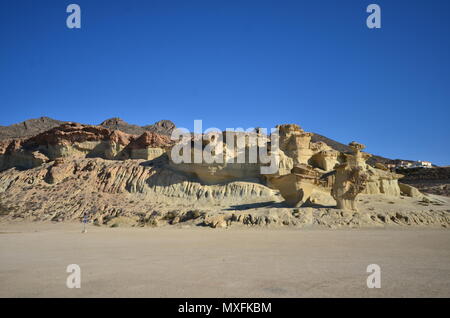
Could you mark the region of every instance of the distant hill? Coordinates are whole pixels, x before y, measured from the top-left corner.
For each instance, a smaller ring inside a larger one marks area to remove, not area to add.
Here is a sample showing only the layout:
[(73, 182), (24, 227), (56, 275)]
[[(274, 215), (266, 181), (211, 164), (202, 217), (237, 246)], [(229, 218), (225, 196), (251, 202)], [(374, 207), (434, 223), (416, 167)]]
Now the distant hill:
[(105, 120), (99, 125), (112, 130), (119, 130), (129, 134), (140, 135), (145, 131), (143, 128), (137, 125), (129, 124), (121, 119), (121, 118), (116, 117)]
[(147, 131), (153, 132), (165, 135), (170, 135), (175, 127), (175, 124), (169, 120), (161, 120), (152, 125), (140, 126), (128, 123), (117, 117), (113, 117), (102, 122), (102, 123), (99, 125), (112, 130), (119, 130), (124, 132), (130, 134), (140, 135)]
[[(68, 122), (53, 119), (48, 117), (41, 117), (34, 119), (30, 119), (20, 123), (7, 126), (0, 126), (0, 140), (16, 138), (31, 137)], [(112, 130), (119, 130), (129, 134), (140, 135), (147, 131), (154, 132), (165, 135), (170, 135), (172, 131), (175, 127), (174, 123), (168, 120), (162, 120), (150, 125), (141, 126), (129, 124), (116, 116), (115, 118), (111, 118), (104, 121), (99, 125)]]
[(64, 121), (57, 120), (47, 117), (41, 117), (39, 118), (26, 120), (26, 121), (8, 126), (0, 126), (0, 140), (23, 137), (30, 137), (38, 134), (58, 126), (64, 123)]
[(421, 191), (427, 193), (435, 194), (439, 195), (450, 196), (450, 167), (435, 167), (431, 168), (419, 168), (397, 169), (396, 172), (405, 176), (399, 181), (413, 186), (417, 188)]

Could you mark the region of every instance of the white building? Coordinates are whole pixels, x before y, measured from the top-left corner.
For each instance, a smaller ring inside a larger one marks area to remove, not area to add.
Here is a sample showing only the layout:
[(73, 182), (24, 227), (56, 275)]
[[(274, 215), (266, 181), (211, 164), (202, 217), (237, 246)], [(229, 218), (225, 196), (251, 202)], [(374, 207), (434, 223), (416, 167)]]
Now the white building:
[(430, 168), (432, 167), (432, 163), (428, 161), (420, 161), (420, 160), (415, 162), (409, 167), (414, 168), (422, 167), (425, 168)]

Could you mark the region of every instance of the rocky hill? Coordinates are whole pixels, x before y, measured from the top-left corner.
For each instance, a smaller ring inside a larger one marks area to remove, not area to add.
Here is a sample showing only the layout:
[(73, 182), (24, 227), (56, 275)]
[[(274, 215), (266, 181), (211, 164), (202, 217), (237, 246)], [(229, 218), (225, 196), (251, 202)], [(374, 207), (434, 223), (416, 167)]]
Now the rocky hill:
[[(0, 140), (29, 137), (37, 135), (67, 122), (48, 118), (50, 117), (42, 117), (40, 118), (27, 120), (21, 123), (15, 124), (8, 126), (0, 126)], [(99, 126), (112, 130), (118, 130), (130, 135), (141, 135), (147, 131), (169, 136), (175, 128), (175, 124), (169, 120), (162, 120), (150, 125), (140, 126), (128, 123), (118, 117), (113, 117), (100, 123)], [(331, 147), (331, 148), (340, 152), (350, 152), (351, 150), (349, 146), (319, 134), (313, 133), (311, 140), (313, 142), (322, 142)], [(374, 165), (378, 162), (385, 164), (393, 160), (391, 159), (376, 155), (373, 155), (368, 161), (369, 164)]]
[[(170, 150), (175, 145), (167, 134), (175, 127), (170, 121), (160, 121), (153, 125), (141, 127), (113, 118), (97, 126), (66, 122), (27, 137), (31, 125), (25, 124), (26, 129), (10, 130), (9, 139), (0, 140), (0, 221), (75, 221), (87, 214), (96, 225), (119, 226), (158, 226), (184, 224), (218, 227), (237, 226), (320, 226), (336, 228), (342, 226), (425, 226), (450, 227), (450, 203), (440, 198), (426, 197), (413, 187), (396, 182), (401, 176), (382, 167), (371, 167), (364, 162), (372, 156), (361, 151), (365, 146), (354, 142), (350, 143), (351, 155), (335, 150), (323, 141), (315, 142), (310, 139), (315, 135), (305, 131), (295, 124), (280, 125), (280, 159), (276, 173), (262, 174), (262, 168), (267, 167), (265, 162), (225, 163), (174, 163)], [(337, 200), (351, 203), (351, 209), (358, 205), (361, 212), (347, 211), (347, 204), (336, 209)], [(43, 118), (41, 125), (33, 125), (33, 132), (56, 123)], [(268, 152), (270, 144), (267, 140), (260, 145)], [(246, 139), (245, 151), (251, 149), (250, 139)], [(229, 148), (224, 153), (233, 155)]]
[(0, 140), (15, 138), (30, 137), (38, 134), (55, 127), (65, 123), (64, 121), (57, 120), (47, 117), (41, 117), (39, 118), (26, 120), (26, 121), (8, 126), (0, 126)]
[[(61, 125), (69, 122), (57, 120), (47, 117), (41, 117), (39, 118), (26, 120), (26, 121), (8, 126), (0, 126), (0, 140), (18, 138), (31, 137)], [(140, 135), (147, 131), (165, 135), (170, 135), (172, 131), (175, 127), (174, 123), (168, 120), (161, 120), (153, 124), (141, 126), (130, 124), (117, 117), (114, 117), (106, 120), (99, 124), (99, 126), (113, 130), (119, 130), (127, 134)]]
[(450, 196), (450, 167), (435, 167), (431, 168), (417, 168), (401, 169), (397, 169), (397, 172), (405, 176), (401, 180), (401, 182), (411, 185), (426, 193), (430, 193), (439, 195)]
[(131, 134), (138, 135), (142, 134), (146, 131), (153, 132), (160, 134), (166, 135), (170, 135), (175, 127), (174, 123), (168, 120), (161, 120), (151, 125), (140, 126), (127, 123), (120, 118), (116, 117), (105, 120), (99, 125), (112, 130), (119, 130), (126, 133)]
[(124, 160), (129, 159), (143, 159), (150, 160), (161, 155), (172, 143), (169, 136), (149, 131), (145, 131), (140, 135), (128, 134), (119, 130), (111, 130), (102, 126), (88, 125), (68, 122), (30, 137), (0, 140), (0, 171), (12, 168), (29, 169), (60, 158), (89, 158), (96, 157), (106, 159)]

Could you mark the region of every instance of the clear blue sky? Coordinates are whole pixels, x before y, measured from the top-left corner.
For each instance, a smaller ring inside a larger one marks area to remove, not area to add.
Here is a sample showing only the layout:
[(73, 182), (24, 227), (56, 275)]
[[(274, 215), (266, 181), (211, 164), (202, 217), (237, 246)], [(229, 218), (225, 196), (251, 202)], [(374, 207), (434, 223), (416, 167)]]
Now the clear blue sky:
[[(298, 123), (306, 130), (316, 132), (345, 143), (355, 140), (367, 144), (367, 151), (388, 157), (432, 161), (437, 164), (450, 164), (449, 102), (450, 98), (450, 0), (388, 0), (269, 1), (261, 0), (169, 0), (155, 1), (119, 0), (53, 0), (1, 0), (0, 5), (0, 126), (42, 116), (93, 124), (97, 124), (107, 118), (118, 116), (131, 123), (142, 125), (169, 118), (178, 126), (193, 129), (193, 119), (202, 119), (205, 127), (272, 127), (281, 123)], [(75, 30), (66, 28), (66, 6), (71, 3), (80, 4), (82, 12), (82, 29)], [(370, 30), (365, 25), (367, 14), (365, 8), (370, 3), (380, 4), (382, 11), (382, 29)]]

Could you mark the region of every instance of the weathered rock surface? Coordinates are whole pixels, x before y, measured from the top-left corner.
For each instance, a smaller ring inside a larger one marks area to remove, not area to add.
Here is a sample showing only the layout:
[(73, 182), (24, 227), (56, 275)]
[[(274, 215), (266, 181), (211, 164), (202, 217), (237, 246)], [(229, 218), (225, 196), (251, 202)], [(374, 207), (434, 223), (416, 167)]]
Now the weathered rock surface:
[[(120, 128), (128, 124), (116, 118), (104, 122), (100, 126), (65, 123), (31, 137), (11, 139), (0, 141), (0, 215), (2, 220), (20, 220), (63, 221), (78, 220), (84, 213), (88, 213), (91, 221), (98, 225), (115, 226), (156, 226), (188, 224), (224, 228), (231, 226), (321, 226), (328, 227), (351, 226), (383, 226), (387, 225), (416, 226), (424, 225), (445, 227), (449, 225), (450, 203), (439, 197), (426, 197), (414, 188), (397, 182), (401, 175), (389, 171), (383, 166), (371, 167), (365, 163), (371, 155), (361, 152), (363, 146), (353, 142), (349, 146), (353, 153), (339, 153), (324, 142), (311, 142), (312, 133), (305, 132), (297, 125), (280, 125), (279, 171), (270, 175), (261, 175), (261, 167), (267, 165), (259, 151), (255, 162), (249, 163), (226, 162), (220, 163), (173, 163), (170, 150), (175, 145), (168, 135), (146, 130), (141, 134), (129, 134), (119, 130), (112, 130), (105, 127)], [(269, 155), (272, 150), (270, 138), (257, 130), (248, 134), (243, 145), (246, 153), (252, 149), (262, 150)], [(223, 143), (225, 159), (236, 159), (236, 150)], [(174, 128), (170, 122), (162, 121), (157, 126), (168, 131)], [(201, 140), (202, 149), (209, 146), (214, 139)], [(254, 145), (253, 135), (263, 138)], [(193, 143), (197, 137), (193, 136), (186, 142)]]
[(286, 204), (293, 207), (299, 207), (307, 202), (315, 190), (320, 190), (319, 177), (321, 175), (310, 166), (305, 164), (296, 164), (290, 174), (284, 175), (277, 177), (269, 177), (268, 180), (269, 185), (280, 191), (280, 193), (285, 200)]
[(396, 171), (405, 176), (399, 181), (401, 182), (415, 187), (422, 192), (427, 193), (446, 196), (450, 197), (450, 167), (435, 167), (431, 168), (420, 168), (400, 169)]
[(98, 159), (59, 159), (54, 162), (48, 163), (35, 168), (22, 171), (11, 169), (0, 173), (0, 201), (5, 211), (9, 209), (12, 213), (9, 217), (43, 220), (70, 220), (81, 216), (84, 212), (93, 213), (99, 213), (99, 217), (129, 216), (141, 213), (146, 214), (153, 209), (161, 205), (172, 206), (176, 211), (178, 199), (184, 202), (204, 202), (207, 206), (213, 202), (234, 202), (238, 199), (246, 202), (253, 199), (272, 199), (277, 198), (275, 192), (260, 184), (244, 182), (229, 183), (224, 186), (208, 186), (193, 182), (184, 176), (162, 168), (157, 164), (150, 166), (143, 160), (114, 161)]
[(169, 150), (173, 143), (168, 136), (162, 135), (155, 133), (146, 131), (140, 136), (131, 141), (123, 150), (123, 153), (116, 158), (125, 159), (139, 159), (152, 160), (159, 157), (165, 153)]
[(86, 211), (91, 221), (99, 225), (110, 226), (158, 226), (187, 224), (220, 228), (232, 226), (289, 226), (304, 227), (315, 226), (331, 228), (343, 226), (423, 226), (449, 227), (450, 223), (450, 203), (441, 197), (422, 199), (407, 197), (390, 198), (387, 202), (384, 195), (358, 195), (359, 213), (347, 212), (323, 203), (333, 201), (330, 195), (324, 192), (316, 193), (311, 207), (291, 208), (284, 204), (282, 198), (277, 192), (261, 184), (250, 182), (232, 182), (225, 185), (205, 185), (192, 181), (185, 176), (165, 168), (164, 162), (139, 160), (113, 161), (96, 158), (88, 159), (73, 159), (63, 158), (32, 169), (20, 171), (12, 169), (0, 173), (0, 220), (59, 221), (79, 220)]
[(280, 125), (280, 143), (281, 153), (292, 159), (294, 166), (302, 165), (309, 168), (303, 171), (303, 175), (293, 172), (282, 175), (267, 176), (268, 184), (273, 186), (280, 191), (287, 204), (294, 206), (300, 206), (305, 203), (314, 190), (330, 191), (337, 202), (337, 206), (342, 209), (357, 210), (355, 202), (356, 197), (359, 193), (374, 194), (382, 194), (397, 197), (401, 194), (397, 180), (403, 176), (384, 169), (373, 168), (365, 163), (372, 156), (361, 151), (365, 147), (355, 142), (348, 144), (353, 153), (337, 153), (322, 142), (311, 143), (309, 134), (304, 132), (298, 125)]
[(159, 121), (152, 125), (141, 126), (130, 124), (126, 122), (120, 118), (116, 117), (105, 120), (99, 125), (106, 128), (112, 130), (119, 130), (125, 133), (133, 135), (140, 135), (147, 131), (152, 132), (159, 134), (166, 135), (170, 135), (175, 128), (175, 124), (168, 120), (163, 120)]
[(145, 132), (140, 136), (132, 135), (116, 130), (112, 131), (101, 126), (83, 125), (76, 123), (66, 123), (27, 139), (18, 139), (6, 140), (0, 143), (0, 171), (14, 167), (25, 169), (36, 167), (48, 161), (54, 160), (58, 158), (83, 158), (88, 157), (92, 158), (96, 157), (100, 158), (124, 160), (125, 159), (153, 159), (163, 155), (171, 144), (170, 137), (151, 132)]
[(350, 145), (354, 153), (352, 154), (345, 154), (346, 161), (336, 167), (336, 174), (331, 193), (337, 203), (337, 207), (341, 209), (348, 210), (357, 211), (356, 202), (356, 196), (365, 189), (368, 177), (366, 171), (366, 160), (368, 156), (360, 151), (364, 149), (364, 145), (353, 142)]
[(423, 196), (423, 194), (416, 188), (412, 186), (406, 184), (400, 183), (398, 183), (401, 193), (407, 196), (411, 197), (422, 198)]
[[(21, 123), (15, 124), (8, 126), (0, 126), (0, 141), (5, 139), (20, 138), (33, 136), (58, 126), (67, 122), (45, 117), (27, 120)], [(133, 135), (140, 135), (146, 131), (154, 132), (159, 134), (170, 135), (175, 127), (174, 123), (169, 120), (161, 120), (151, 125), (141, 126), (130, 124), (117, 117), (113, 117), (102, 122), (100, 125), (111, 130), (118, 130)], [(314, 143), (321, 143), (325, 144), (332, 149), (338, 152), (348, 152), (352, 150), (347, 145), (343, 144), (319, 134), (313, 133), (310, 140)], [(390, 159), (374, 155), (367, 160), (369, 164), (374, 165), (378, 162), (385, 163), (393, 161)]]

